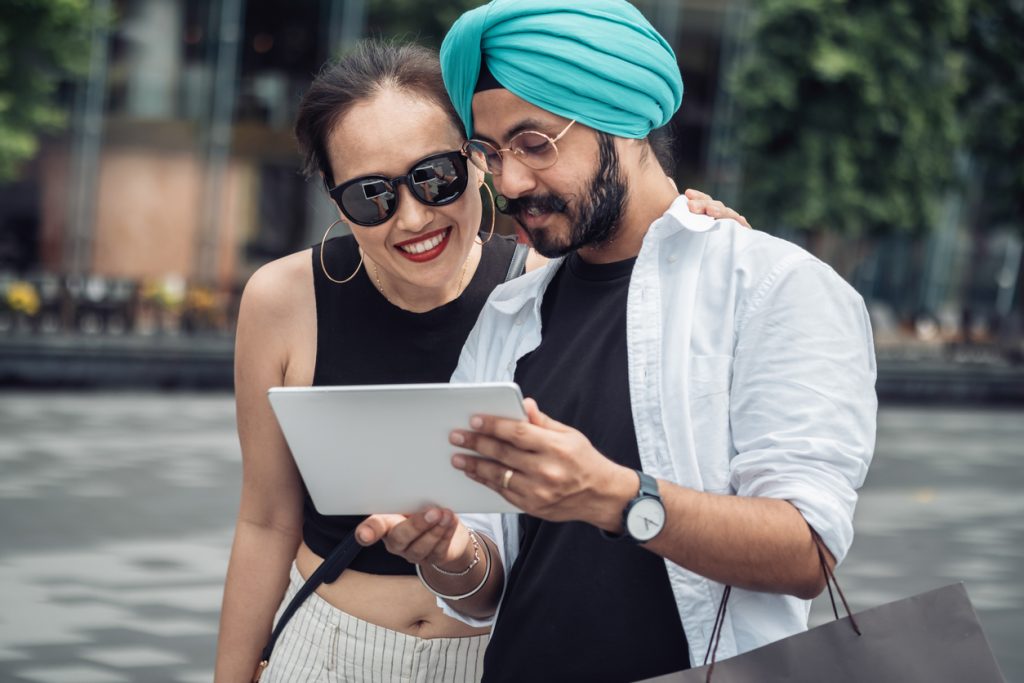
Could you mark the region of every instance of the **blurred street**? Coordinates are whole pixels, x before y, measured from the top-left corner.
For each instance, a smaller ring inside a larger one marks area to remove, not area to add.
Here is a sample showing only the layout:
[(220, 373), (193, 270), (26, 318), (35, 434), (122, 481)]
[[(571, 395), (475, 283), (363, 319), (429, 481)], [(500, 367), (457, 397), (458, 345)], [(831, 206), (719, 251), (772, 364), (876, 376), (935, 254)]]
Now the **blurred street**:
[[(221, 591), (238, 499), (240, 464), (231, 395), (200, 393), (88, 393), (0, 392), (0, 633), (0, 680), (20, 683), (169, 682), (197, 683), (211, 680)], [(1024, 681), (1024, 580), (1024, 410), (887, 407), (881, 410), (876, 458), (858, 508), (856, 543), (838, 575), (854, 609), (862, 609), (960, 580), (965, 582), (1008, 681)], [(820, 599), (814, 610), (815, 624), (827, 617)]]

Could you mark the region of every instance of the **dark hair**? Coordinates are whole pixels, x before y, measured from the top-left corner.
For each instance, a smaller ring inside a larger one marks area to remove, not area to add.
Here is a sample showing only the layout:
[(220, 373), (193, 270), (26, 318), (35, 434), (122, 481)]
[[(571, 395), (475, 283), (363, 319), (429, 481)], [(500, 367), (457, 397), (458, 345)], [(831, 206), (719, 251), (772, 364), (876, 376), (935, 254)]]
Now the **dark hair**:
[(670, 176), (674, 175), (675, 169), (674, 146), (674, 136), (671, 128), (671, 124), (665, 124), (667, 125), (651, 130), (646, 139), (651, 150), (665, 173)]
[(443, 109), (459, 134), (464, 129), (445, 89), (437, 52), (421, 46), (380, 40), (363, 40), (349, 52), (325, 65), (302, 97), (295, 124), (295, 133), (303, 160), (303, 172), (309, 177), (321, 172), (330, 187), (335, 184), (327, 152), (327, 139), (336, 125), (352, 106), (370, 98), (388, 88), (414, 93), (434, 102)]

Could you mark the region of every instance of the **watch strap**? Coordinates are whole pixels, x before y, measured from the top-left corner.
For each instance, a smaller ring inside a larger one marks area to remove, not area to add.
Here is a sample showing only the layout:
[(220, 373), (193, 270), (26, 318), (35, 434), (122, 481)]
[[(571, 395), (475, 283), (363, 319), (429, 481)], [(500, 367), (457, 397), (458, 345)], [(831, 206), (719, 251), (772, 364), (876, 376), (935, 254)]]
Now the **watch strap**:
[(654, 497), (660, 499), (660, 494), (656, 479), (650, 475), (640, 470), (635, 470), (638, 475), (640, 483), (639, 492), (637, 498), (644, 497)]
[(650, 497), (661, 499), (656, 479), (650, 475), (639, 469), (634, 469), (639, 478), (639, 486), (637, 495), (627, 503), (622, 512), (622, 516), (623, 532), (619, 534), (612, 534), (602, 529), (598, 529), (599, 533), (604, 539), (614, 541), (621, 541), (626, 540), (635, 542), (635, 540), (628, 532), (626, 524), (626, 517), (630, 509), (638, 499)]

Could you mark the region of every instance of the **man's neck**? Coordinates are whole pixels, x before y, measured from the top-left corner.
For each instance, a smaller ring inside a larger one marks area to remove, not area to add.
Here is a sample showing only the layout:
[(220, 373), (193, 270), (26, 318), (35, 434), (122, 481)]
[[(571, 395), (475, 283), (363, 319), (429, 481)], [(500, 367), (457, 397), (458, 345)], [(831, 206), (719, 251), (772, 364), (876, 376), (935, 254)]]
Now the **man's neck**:
[(624, 211), (611, 238), (601, 243), (580, 248), (578, 252), (580, 258), (589, 263), (610, 263), (638, 256), (645, 236), (651, 225), (664, 214), (679, 195), (678, 191), (673, 181), (658, 168), (643, 172), (639, 177), (629, 179), (629, 192)]

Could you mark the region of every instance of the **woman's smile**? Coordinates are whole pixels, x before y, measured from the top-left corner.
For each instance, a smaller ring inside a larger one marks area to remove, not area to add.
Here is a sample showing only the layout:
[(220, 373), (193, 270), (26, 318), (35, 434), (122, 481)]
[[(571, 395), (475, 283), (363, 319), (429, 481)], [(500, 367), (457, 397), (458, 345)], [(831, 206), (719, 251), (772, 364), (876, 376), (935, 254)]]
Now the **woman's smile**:
[(452, 230), (451, 226), (449, 226), (394, 245), (397, 251), (406, 258), (415, 262), (424, 262), (433, 260), (442, 254), (449, 243)]

